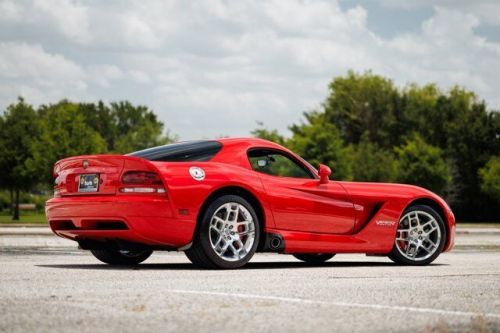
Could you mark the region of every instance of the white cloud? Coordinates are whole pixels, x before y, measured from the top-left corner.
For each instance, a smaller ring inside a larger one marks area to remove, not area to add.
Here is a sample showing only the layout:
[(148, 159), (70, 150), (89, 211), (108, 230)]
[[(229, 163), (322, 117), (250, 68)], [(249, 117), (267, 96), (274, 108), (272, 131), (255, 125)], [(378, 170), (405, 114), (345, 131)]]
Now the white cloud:
[(105, 88), (109, 88), (112, 82), (122, 78), (124, 74), (121, 69), (114, 65), (92, 65), (87, 67), (87, 76), (88, 80), (96, 83), (100, 86)]
[(21, 95), (26, 97), (31, 101), (35, 103), (42, 103), (49, 102), (51, 98), (61, 99), (65, 96), (69, 97), (77, 96), (86, 89), (85, 72), (79, 65), (67, 59), (62, 55), (46, 53), (40, 45), (29, 45), (24, 43), (0, 42), (0, 99), (5, 103), (12, 102), (17, 96)]
[[(299, 120), (303, 111), (319, 106), (326, 95), (327, 85), (333, 76), (345, 74), (348, 69), (362, 71), (369, 69), (392, 78), (401, 86), (412, 80), (421, 83), (435, 82), (446, 88), (458, 83), (474, 90), (493, 107), (500, 108), (500, 98), (494, 89), (500, 85), (500, 45), (477, 35), (474, 29), (483, 24), (497, 24), (500, 12), (496, 2), (439, 1), (432, 16), (421, 24), (421, 29), (412, 33), (395, 33), (392, 39), (383, 38), (369, 29), (366, 23), (371, 13), (359, 5), (347, 10), (342, 9), (336, 1), (217, 1), (201, 0), (196, 2), (174, 1), (86, 2), (55, 0), (18, 1), (0, 1), (0, 26), (7, 34), (0, 33), (0, 103), (2, 107), (15, 100), (17, 94), (23, 94), (33, 103), (52, 101), (65, 97), (80, 99), (126, 99), (151, 106), (174, 132), (185, 138), (208, 137), (218, 135), (247, 135), (259, 119), (268, 126), (285, 131), (290, 124)], [(384, 5), (414, 10), (415, 2), (385, 0)], [(434, 2), (424, 2), (424, 6), (435, 6)]]
[(413, 0), (382, 0), (383, 5), (389, 7), (402, 8), (410, 11), (413, 9), (432, 6), (436, 6), (453, 10), (458, 10), (463, 13), (469, 13), (479, 18), (484, 23), (489, 25), (500, 26), (500, 2), (496, 0), (477, 0), (473, 1), (469, 0), (421, 0), (417, 1)]
[(33, 6), (40, 14), (48, 16), (51, 20), (63, 34), (77, 42), (83, 43), (87, 43), (91, 40), (91, 35), (89, 30), (88, 11), (86, 7), (74, 1), (62, 0), (34, 0)]
[(1, 2), (0, 3), (0, 12), (5, 20), (16, 20), (20, 19), (22, 14), (22, 10), (21, 6), (17, 3), (13, 1), (5, 0)]
[(83, 76), (84, 72), (78, 65), (71, 61), (60, 55), (46, 53), (40, 45), (30, 45), (23, 43), (15, 43), (9, 42), (7, 43), (0, 43), (0, 70), (2, 73), (2, 77), (20, 79), (26, 79), (24, 78), (34, 79), (40, 83), (44, 81), (50, 82), (56, 80), (64, 79), (66, 81), (73, 80), (77, 80)]
[(399, 82), (414, 81), (422, 83), (429, 82), (436, 82), (445, 88), (456, 84), (464, 86), (477, 92), (481, 98), (485, 98), (491, 107), (500, 108), (500, 98), (496, 92), (496, 88), (500, 83), (498, 72), (500, 64), (500, 44), (491, 43), (474, 34), (474, 29), (481, 21), (472, 14), (442, 7), (436, 7), (434, 16), (422, 23), (422, 30), (418, 33), (398, 36), (386, 43), (389, 55), (391, 49), (397, 51), (386, 60), (396, 63), (396, 70), (386, 72)]
[(129, 70), (128, 73), (132, 78), (135, 81), (139, 83), (146, 84), (150, 83), (151, 82), (151, 78), (150, 75), (145, 72), (138, 70)]

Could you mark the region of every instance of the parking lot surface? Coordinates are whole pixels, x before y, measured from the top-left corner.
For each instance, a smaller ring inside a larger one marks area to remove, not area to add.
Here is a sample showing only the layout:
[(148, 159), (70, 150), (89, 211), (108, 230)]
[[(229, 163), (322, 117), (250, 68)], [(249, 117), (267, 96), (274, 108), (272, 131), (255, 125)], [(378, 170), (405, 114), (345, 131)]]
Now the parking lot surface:
[[(245, 269), (227, 271), (200, 270), (191, 265), (182, 253), (157, 252), (144, 263), (136, 267), (115, 268), (100, 263), (87, 252), (78, 250), (70, 243), (47, 236), (41, 246), (37, 235), (28, 235), (28, 241), (20, 242), (37, 246), (19, 246), (14, 239), (20, 235), (0, 235), (0, 331), (11, 332), (79, 331), (88, 332), (114, 331), (127, 332), (157, 331), (176, 332), (398, 332), (406, 331), (451, 332), (473, 331), (500, 332), (500, 252), (493, 246), (474, 248), (471, 242), (450, 253), (443, 254), (432, 265), (425, 267), (411, 267), (397, 266), (386, 258), (351, 254), (338, 255), (324, 265), (312, 266), (299, 262), (291, 256), (271, 254), (257, 254)], [(497, 245), (494, 237), (490, 240)]]

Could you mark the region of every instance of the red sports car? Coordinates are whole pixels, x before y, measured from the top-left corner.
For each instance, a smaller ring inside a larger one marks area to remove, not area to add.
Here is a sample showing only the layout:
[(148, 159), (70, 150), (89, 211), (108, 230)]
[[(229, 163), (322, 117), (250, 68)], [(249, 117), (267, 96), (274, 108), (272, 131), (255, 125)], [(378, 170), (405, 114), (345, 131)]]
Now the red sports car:
[(71, 157), (57, 162), (54, 167), (55, 187), (54, 197), (46, 203), (46, 213), (51, 228), (55, 234), (78, 242), (80, 248), (89, 250), (98, 259), (113, 266), (137, 264), (147, 259), (154, 250), (182, 250), (195, 265), (208, 268), (236, 268), (245, 265), (257, 251), (290, 254), (305, 262), (320, 263), (328, 260), (338, 253), (363, 253), (388, 257), (398, 264), (423, 265), (431, 263), (441, 252), (450, 250), (454, 244), (455, 221), (453, 213), (443, 199), (428, 190), (414, 186), (398, 184), (348, 182), (329, 180), (331, 169), (321, 164), (317, 170), (299, 156), (277, 144), (253, 137), (182, 142), (143, 150), (126, 155), (95, 155)]

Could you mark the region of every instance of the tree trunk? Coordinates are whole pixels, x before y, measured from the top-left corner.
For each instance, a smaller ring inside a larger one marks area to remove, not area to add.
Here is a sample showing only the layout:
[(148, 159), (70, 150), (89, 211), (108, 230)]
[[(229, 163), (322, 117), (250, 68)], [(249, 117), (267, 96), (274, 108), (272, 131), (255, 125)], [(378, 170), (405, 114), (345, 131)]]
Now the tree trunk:
[(12, 216), (13, 214), (14, 200), (14, 196), (13, 189), (11, 188), (9, 188), (10, 196), (9, 214), (10, 215)]
[(13, 217), (12, 219), (17, 221), (18, 219), (19, 221), (19, 189), (16, 189), (15, 192), (15, 204)]

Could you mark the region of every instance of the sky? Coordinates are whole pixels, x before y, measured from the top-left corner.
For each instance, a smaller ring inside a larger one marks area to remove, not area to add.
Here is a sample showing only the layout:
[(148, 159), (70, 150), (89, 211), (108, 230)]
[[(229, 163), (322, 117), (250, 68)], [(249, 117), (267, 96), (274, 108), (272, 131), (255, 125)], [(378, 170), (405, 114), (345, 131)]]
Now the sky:
[(112, 101), (125, 100), (149, 106), (165, 124), (166, 128), (183, 140), (229, 136), (248, 136), (259, 122), (288, 135), (288, 126), (301, 121), (303, 112), (320, 108), (328, 92), (327, 86), (334, 76), (345, 75), (349, 69), (361, 72), (369, 70), (392, 79), (399, 86), (403, 87), (410, 82), (422, 84), (433, 82), (446, 90), (457, 84), (474, 91), (485, 101), (490, 109), (500, 110), (500, 1), (490, 0), (428, 0), (412, 1), (406, 0), (256, 1), (252, 0), (174, 1), (138, 1), (0, 0), (0, 111), (21, 96), (35, 106), (66, 98), (75, 101)]

